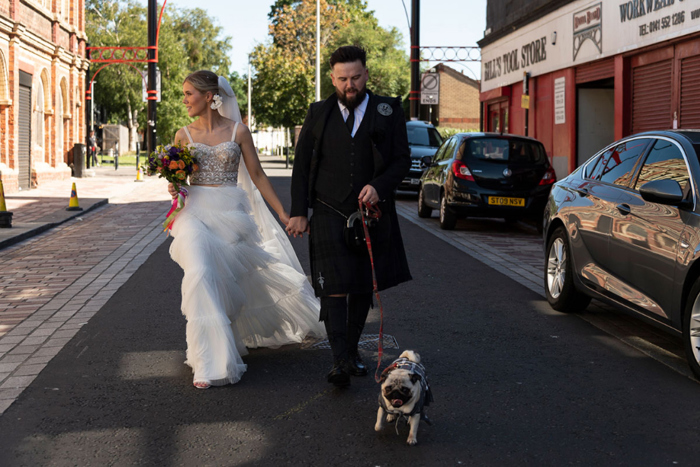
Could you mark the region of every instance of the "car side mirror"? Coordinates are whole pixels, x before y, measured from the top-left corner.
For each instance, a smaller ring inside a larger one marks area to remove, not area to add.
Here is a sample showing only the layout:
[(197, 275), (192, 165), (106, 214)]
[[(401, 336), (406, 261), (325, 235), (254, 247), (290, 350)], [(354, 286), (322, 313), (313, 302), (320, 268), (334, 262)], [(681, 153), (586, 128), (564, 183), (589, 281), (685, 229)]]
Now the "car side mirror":
[(424, 169), (432, 166), (432, 156), (423, 156), (420, 160), (421, 164), (421, 168)]
[(677, 206), (683, 204), (684, 199), (683, 192), (679, 183), (675, 180), (666, 179), (664, 180), (655, 180), (648, 182), (641, 186), (639, 190), (642, 197), (645, 201), (662, 204)]

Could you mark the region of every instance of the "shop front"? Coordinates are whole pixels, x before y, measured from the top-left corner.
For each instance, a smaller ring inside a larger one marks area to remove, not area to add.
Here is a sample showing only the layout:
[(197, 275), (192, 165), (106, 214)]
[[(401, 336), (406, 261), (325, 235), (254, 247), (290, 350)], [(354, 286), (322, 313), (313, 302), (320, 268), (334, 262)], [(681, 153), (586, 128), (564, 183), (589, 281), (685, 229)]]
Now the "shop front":
[(534, 137), (543, 142), (559, 179), (568, 174), (606, 145), (623, 136), (647, 130), (700, 128), (700, 3), (687, 0), (606, 0), (602, 2), (574, 1), (510, 33), (491, 40), (488, 35), (482, 41), (482, 75), (480, 99), (483, 112), (482, 127), (484, 131), (508, 132)]

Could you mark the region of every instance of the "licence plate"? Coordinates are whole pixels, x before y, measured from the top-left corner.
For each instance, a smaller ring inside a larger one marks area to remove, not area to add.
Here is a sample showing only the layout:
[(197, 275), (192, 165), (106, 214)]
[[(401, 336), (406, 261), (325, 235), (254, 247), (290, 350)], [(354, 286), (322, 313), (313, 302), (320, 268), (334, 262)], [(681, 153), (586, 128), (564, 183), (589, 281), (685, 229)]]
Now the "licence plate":
[(410, 182), (411, 185), (418, 185), (420, 181), (420, 179), (411, 179)]
[(521, 198), (499, 197), (489, 196), (488, 201), (488, 205), (496, 205), (509, 206), (524, 207), (525, 205), (525, 199)]

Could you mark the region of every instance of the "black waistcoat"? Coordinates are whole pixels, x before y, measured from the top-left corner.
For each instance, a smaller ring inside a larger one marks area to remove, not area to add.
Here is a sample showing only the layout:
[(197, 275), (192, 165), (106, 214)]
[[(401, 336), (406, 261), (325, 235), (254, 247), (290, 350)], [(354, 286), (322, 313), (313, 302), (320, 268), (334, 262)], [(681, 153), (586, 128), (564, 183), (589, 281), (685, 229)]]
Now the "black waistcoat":
[(372, 147), (372, 141), (368, 130), (367, 117), (363, 119), (353, 139), (345, 124), (341, 111), (337, 105), (330, 113), (323, 133), (321, 148), (321, 154), (315, 187), (315, 191), (318, 198), (339, 207), (357, 207), (357, 198), (363, 187), (373, 179), (374, 165)]

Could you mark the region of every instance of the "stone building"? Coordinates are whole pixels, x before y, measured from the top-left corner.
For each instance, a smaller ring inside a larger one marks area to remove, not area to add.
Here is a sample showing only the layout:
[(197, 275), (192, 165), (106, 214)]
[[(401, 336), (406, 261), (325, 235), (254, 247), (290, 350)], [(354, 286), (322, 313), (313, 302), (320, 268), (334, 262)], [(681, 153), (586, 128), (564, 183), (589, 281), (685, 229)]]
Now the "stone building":
[(86, 46), (84, 0), (0, 0), (0, 176), (6, 193), (29, 189), (49, 180), (71, 178), (72, 146), (85, 141), (85, 77), (88, 64), (85, 53)]
[(443, 64), (439, 64), (428, 71), (440, 74), (439, 89), (439, 105), (421, 105), (421, 119), (432, 123), (437, 126), (460, 129), (478, 129), (480, 122), (480, 82), (475, 80), (452, 68)]

